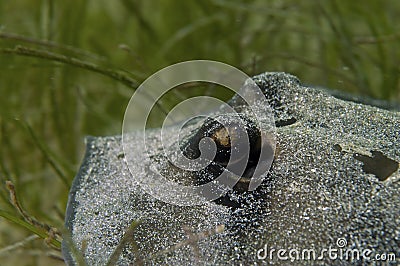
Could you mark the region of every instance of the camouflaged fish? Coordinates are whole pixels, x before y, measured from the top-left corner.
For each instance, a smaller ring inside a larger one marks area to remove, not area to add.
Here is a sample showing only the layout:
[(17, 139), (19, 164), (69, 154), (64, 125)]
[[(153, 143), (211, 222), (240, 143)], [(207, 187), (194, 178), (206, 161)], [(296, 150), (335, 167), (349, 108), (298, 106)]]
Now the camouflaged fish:
[[(63, 254), (68, 265), (76, 265), (84, 260), (88, 265), (235, 265), (286, 264), (290, 262), (298, 264), (329, 264), (338, 265), (372, 263), (382, 254), (394, 264), (399, 263), (400, 255), (400, 113), (340, 99), (320, 90), (302, 85), (296, 77), (283, 73), (264, 73), (253, 78), (265, 95), (274, 113), (276, 132), (276, 147), (271, 168), (265, 175), (262, 184), (254, 191), (247, 191), (246, 186), (253, 174), (252, 166), (258, 161), (260, 132), (250, 118), (245, 118), (251, 143), (251, 158), (237, 186), (221, 198), (196, 206), (176, 206), (159, 201), (143, 191), (126, 166), (120, 136), (102, 137), (88, 137), (86, 154), (79, 172), (71, 188), (66, 216), (66, 226), (72, 235), (63, 242)], [(216, 121), (208, 120), (191, 126), (182, 149), (188, 157), (196, 157), (198, 141), (202, 137), (211, 137), (217, 143), (218, 153), (211, 166), (202, 171), (182, 175), (167, 163), (160, 152), (157, 129), (148, 132), (155, 135), (150, 149), (162, 169), (171, 176), (178, 176), (183, 183), (198, 183), (207, 182), (224, 169), (230, 136)], [(139, 137), (131, 134), (129, 153), (142, 153), (134, 148)], [(228, 102), (240, 112), (241, 100), (235, 96)], [(143, 171), (146, 161), (137, 161), (138, 171)], [(172, 127), (167, 137), (173, 140), (177, 130)]]

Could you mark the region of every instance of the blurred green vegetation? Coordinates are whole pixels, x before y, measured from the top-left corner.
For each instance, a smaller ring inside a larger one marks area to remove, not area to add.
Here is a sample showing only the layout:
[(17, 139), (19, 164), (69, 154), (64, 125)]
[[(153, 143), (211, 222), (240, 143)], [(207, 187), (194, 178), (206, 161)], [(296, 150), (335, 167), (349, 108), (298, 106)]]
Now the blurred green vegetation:
[[(79, 0), (59, 1), (45, 0), (0, 1), (0, 182), (0, 208), (5, 218), (0, 217), (0, 265), (63, 265), (55, 259), (61, 256), (60, 252), (50, 247), (39, 237), (31, 237), (36, 231), (24, 224), (23, 218), (10, 203), (5, 181), (10, 179), (15, 186), (20, 202), (27, 212), (43, 222), (61, 229), (70, 184), (79, 166), (84, 150), (84, 136), (120, 134), (124, 110), (136, 86), (154, 72), (173, 63), (194, 59), (207, 59), (220, 61), (236, 66), (251, 76), (266, 71), (284, 71), (296, 75), (305, 83), (400, 102), (399, 64), (400, 60), (400, 2), (394, 0), (338, 1), (299, 1), (277, 0), (234, 1), (222, 0), (191, 1)], [(23, 241), (19, 246), (13, 244)]]

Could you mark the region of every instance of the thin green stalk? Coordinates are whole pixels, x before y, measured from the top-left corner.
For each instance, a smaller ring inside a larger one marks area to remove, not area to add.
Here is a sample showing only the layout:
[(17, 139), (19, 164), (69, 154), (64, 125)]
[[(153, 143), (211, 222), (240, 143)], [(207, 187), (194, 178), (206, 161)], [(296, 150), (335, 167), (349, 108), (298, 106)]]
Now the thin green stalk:
[[(133, 237), (135, 229), (139, 226), (141, 222), (139, 221), (133, 221), (131, 225), (130, 225), (128, 229), (123, 236), (121, 240), (110, 257), (106, 265), (111, 266), (116, 265), (120, 255), (121, 254), (123, 249), (128, 243), (133, 243), (135, 247), (136, 245), (133, 238)], [(137, 256), (136, 259), (137, 264), (140, 265), (142, 264), (138, 252), (136, 252), (135, 256)]]
[(63, 239), (67, 245), (70, 252), (73, 258), (78, 266), (85, 266), (87, 265), (84, 257), (82, 253), (84, 252), (83, 250), (79, 250), (77, 246), (75, 244), (73, 240), (69, 231), (65, 228), (62, 230)]
[(28, 37), (12, 33), (2, 32), (0, 32), (0, 39), (16, 41), (32, 44), (46, 47), (53, 48), (66, 51), (73, 53), (77, 55), (84, 56), (94, 59), (99, 60), (105, 60), (105, 58), (99, 55), (94, 54), (81, 49), (77, 48), (73, 46), (56, 43), (52, 41), (36, 39), (31, 37)]
[(42, 230), (27, 222), (22, 219), (15, 216), (5, 211), (0, 209), (0, 216), (21, 226), (24, 227), (41, 238), (44, 239), (49, 239), (49, 244), (58, 249), (62, 248), (61, 247), (61, 242), (58, 240), (54, 238), (49, 238), (49, 237), (48, 233), (44, 230)]
[(11, 251), (22, 248), (28, 244), (39, 238), (37, 235), (31, 235), (26, 238), (22, 240), (15, 243), (9, 245), (0, 249), (0, 256), (3, 255), (7, 254)]
[(16, 120), (19, 121), (22, 125), (25, 129), (26, 129), (37, 147), (38, 147), (42, 154), (64, 184), (68, 189), (70, 188), (70, 184), (69, 179), (61, 169), (58, 164), (54, 159), (54, 155), (52, 155), (48, 148), (36, 135), (34, 131), (30, 125), (25, 121)]
[(0, 53), (6, 54), (10, 54), (26, 56), (54, 61), (77, 67), (95, 72), (111, 78), (122, 83), (130, 88), (134, 90), (138, 87), (139, 83), (135, 80), (129, 77), (125, 74), (121, 72), (102, 67), (90, 62), (84, 61), (73, 57), (69, 57), (64, 55), (37, 49), (30, 48), (18, 45), (14, 48), (6, 48), (0, 49)]
[[(340, 71), (330, 67), (317, 62), (315, 62), (304, 57), (288, 53), (281, 52), (277, 53), (276, 53), (265, 56), (262, 58), (263, 60), (275, 57), (287, 60), (295, 61), (300, 63), (317, 69), (321, 69), (336, 76), (354, 86), (357, 87), (358, 85), (354, 80), (348, 77)], [(260, 61), (262, 60), (257, 60)]]

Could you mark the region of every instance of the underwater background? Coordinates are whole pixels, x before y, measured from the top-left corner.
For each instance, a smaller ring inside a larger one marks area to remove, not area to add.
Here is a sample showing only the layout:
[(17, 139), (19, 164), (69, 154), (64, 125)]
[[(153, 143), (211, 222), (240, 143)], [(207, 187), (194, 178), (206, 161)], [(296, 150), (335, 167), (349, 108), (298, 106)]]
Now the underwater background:
[[(151, 74), (171, 64), (187, 60), (204, 59), (220, 61), (234, 66), (252, 76), (267, 71), (283, 71), (298, 76), (305, 84), (400, 103), (400, 2), (392, 0), (383, 1), (367, 0), (362, 2), (329, 0), (325, 1), (228, 1), (220, 0), (198, 1), (71, 0), (62, 2), (49, 0), (0, 1), (0, 241), (0, 265), (64, 265), (59, 249), (61, 236), (57, 233), (52, 237), (54, 227), (62, 231), (69, 188), (81, 162), (84, 152), (84, 137), (88, 135), (100, 136), (120, 134), (123, 115), (127, 104), (136, 87)], [(164, 99), (163, 105), (170, 106), (178, 94), (182, 99), (191, 94), (184, 88)], [(202, 92), (212, 94), (212, 89), (204, 85)], [(215, 95), (225, 101), (232, 95)]]

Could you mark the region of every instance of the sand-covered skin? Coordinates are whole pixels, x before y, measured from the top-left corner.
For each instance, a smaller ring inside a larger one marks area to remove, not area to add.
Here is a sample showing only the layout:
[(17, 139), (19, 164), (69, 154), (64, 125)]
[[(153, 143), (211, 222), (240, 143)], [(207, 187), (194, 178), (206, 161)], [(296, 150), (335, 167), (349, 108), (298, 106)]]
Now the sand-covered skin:
[[(132, 176), (124, 160), (121, 137), (87, 137), (87, 153), (71, 190), (67, 212), (66, 225), (76, 246), (80, 249), (84, 246), (83, 253), (88, 265), (105, 265), (131, 223), (140, 219), (141, 224), (135, 229), (133, 239), (138, 249), (136, 253), (131, 245), (126, 246), (117, 265), (142, 262), (149, 265), (237, 265), (241, 262), (245, 265), (269, 263), (284, 264), (288, 262), (278, 259), (276, 252), (272, 258), (257, 258), (257, 252), (266, 246), (276, 249), (315, 249), (317, 258), (323, 248), (338, 248), (336, 243), (339, 238), (346, 238), (347, 244), (343, 249), (372, 250), (372, 254), (393, 253), (400, 259), (400, 172), (398, 168), (389, 176), (380, 180), (374, 173), (366, 173), (364, 164), (356, 155), (373, 157), (373, 152), (379, 152), (389, 160), (400, 163), (400, 113), (340, 100), (315, 89), (302, 86), (295, 77), (282, 73), (265, 73), (254, 78), (266, 95), (277, 121), (277, 152), (272, 167), (262, 185), (254, 192), (237, 195), (230, 192), (229, 197), (241, 197), (242, 207), (234, 209), (212, 202), (199, 206), (179, 207), (156, 200), (143, 191)], [(129, 137), (129, 152), (138, 154), (137, 169), (139, 173), (149, 161), (139, 160), (142, 151), (134, 150), (139, 137), (133, 133)], [(65, 242), (62, 250), (68, 265), (75, 265), (68, 246)], [(157, 130), (153, 130), (154, 140), (150, 148), (156, 155), (159, 149)], [(333, 264), (347, 264), (351, 261), (331, 260), (325, 255), (321, 260)], [(297, 264), (319, 263), (311, 260), (298, 260)], [(175, 132), (172, 127), (167, 138), (175, 139)], [(223, 225), (225, 229), (214, 232)], [(188, 239), (192, 241), (181, 246)]]

